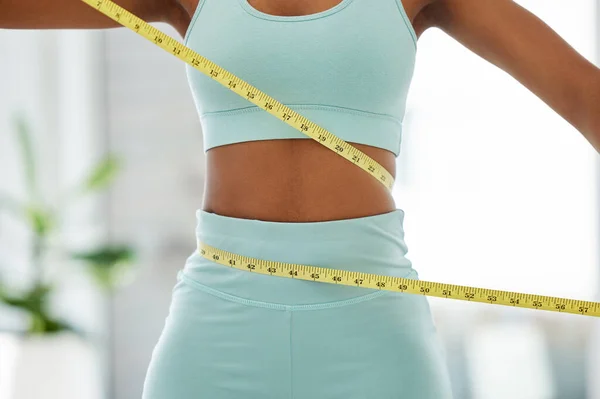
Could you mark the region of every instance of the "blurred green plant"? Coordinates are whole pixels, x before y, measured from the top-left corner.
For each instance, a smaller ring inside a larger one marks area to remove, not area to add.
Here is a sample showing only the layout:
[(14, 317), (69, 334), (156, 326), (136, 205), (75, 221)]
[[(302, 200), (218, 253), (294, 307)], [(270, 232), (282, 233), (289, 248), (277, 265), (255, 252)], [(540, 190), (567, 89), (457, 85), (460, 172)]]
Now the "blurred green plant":
[[(10, 290), (2, 279), (0, 279), (0, 302), (25, 312), (30, 319), (26, 334), (48, 334), (66, 331), (78, 332), (74, 326), (67, 322), (53, 317), (48, 305), (50, 297), (55, 290), (56, 284), (46, 282), (44, 278), (44, 258), (48, 249), (48, 237), (58, 229), (62, 214), (73, 201), (87, 194), (96, 193), (108, 187), (114, 180), (120, 169), (120, 164), (117, 158), (109, 154), (95, 165), (82, 182), (68, 191), (58, 206), (48, 203), (39, 190), (36, 160), (31, 141), (31, 134), (25, 118), (19, 115), (13, 121), (24, 172), (27, 198), (23, 200), (16, 199), (6, 194), (0, 193), (0, 212), (5, 211), (25, 222), (32, 232), (31, 255), (34, 277), (28, 289), (18, 291)], [(134, 249), (122, 244), (103, 244), (86, 251), (66, 251), (69, 258), (83, 263), (93, 279), (107, 293), (111, 293), (121, 282), (123, 277), (130, 270), (135, 258)]]

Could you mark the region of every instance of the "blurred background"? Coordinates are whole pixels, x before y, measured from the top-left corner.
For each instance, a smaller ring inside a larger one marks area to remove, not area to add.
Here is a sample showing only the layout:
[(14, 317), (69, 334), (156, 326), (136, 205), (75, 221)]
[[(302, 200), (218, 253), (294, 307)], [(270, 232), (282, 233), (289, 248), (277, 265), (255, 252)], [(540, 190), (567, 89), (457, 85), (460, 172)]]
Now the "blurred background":
[[(103, 31), (0, 31), (0, 399), (139, 399), (146, 369), (165, 320), (176, 273), (195, 249), (195, 210), (201, 207), (204, 182), (202, 131), (187, 84), (184, 63), (125, 28)], [(599, 301), (600, 237), (600, 158), (583, 136), (509, 75), (470, 52), (439, 30), (431, 29), (420, 38), (414, 79), (410, 90), (394, 193), (398, 208), (404, 209), (408, 257), (424, 280)], [(585, 399), (600, 399), (600, 320), (595, 318), (435, 299), (430, 302), (444, 344), (456, 399)], [(600, 65), (600, 0), (519, 0), (521, 4), (541, 18), (591, 62)], [(158, 23), (156, 27), (181, 40), (172, 28)]]

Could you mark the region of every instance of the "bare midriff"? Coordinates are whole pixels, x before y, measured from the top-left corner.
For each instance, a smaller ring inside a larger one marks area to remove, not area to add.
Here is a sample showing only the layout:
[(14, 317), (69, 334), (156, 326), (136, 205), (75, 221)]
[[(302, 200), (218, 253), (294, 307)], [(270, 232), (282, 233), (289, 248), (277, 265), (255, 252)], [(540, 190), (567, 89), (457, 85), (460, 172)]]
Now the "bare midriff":
[[(279, 139), (243, 142), (214, 147), (206, 152), (206, 177), (202, 210), (229, 217), (279, 222), (308, 222), (338, 220), (370, 216), (391, 212), (397, 208), (390, 191), (374, 177), (359, 167), (312, 139)], [(387, 150), (371, 146), (348, 142), (375, 160), (395, 177), (395, 154)]]

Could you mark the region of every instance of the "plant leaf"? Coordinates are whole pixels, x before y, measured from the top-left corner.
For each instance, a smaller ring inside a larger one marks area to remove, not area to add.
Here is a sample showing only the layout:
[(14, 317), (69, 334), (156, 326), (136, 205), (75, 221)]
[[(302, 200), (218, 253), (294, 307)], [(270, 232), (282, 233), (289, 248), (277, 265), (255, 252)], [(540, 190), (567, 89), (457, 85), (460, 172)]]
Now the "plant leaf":
[(87, 252), (72, 253), (71, 258), (84, 261), (88, 263), (89, 270), (92, 276), (101, 287), (109, 291), (114, 289), (124, 278), (131, 267), (134, 257), (134, 253), (132, 249), (124, 245), (117, 245), (111, 246), (107, 245)]
[(25, 298), (15, 297), (17, 296), (11, 296), (5, 292), (1, 292), (0, 295), (0, 300), (6, 304), (7, 305), (25, 310), (28, 310), (28, 303)]
[(120, 168), (120, 162), (114, 155), (108, 155), (97, 164), (85, 180), (83, 190), (88, 192), (100, 189), (109, 185), (116, 175)]
[(75, 330), (72, 326), (62, 321), (49, 316), (49, 315), (44, 312), (42, 313), (37, 313), (35, 312), (30, 314), (31, 319), (30, 324), (28, 331), (29, 334), (54, 334), (67, 331), (74, 332)]
[(106, 245), (93, 250), (82, 252), (73, 252), (71, 255), (73, 259), (82, 260), (96, 265), (100, 267), (109, 267), (120, 262), (128, 262), (132, 260), (133, 256), (133, 251), (130, 247), (123, 245)]
[(0, 301), (9, 306), (20, 309), (32, 315), (37, 313), (42, 319), (47, 318), (46, 313), (46, 306), (48, 301), (48, 297), (51, 293), (53, 287), (43, 284), (45, 285), (36, 285), (29, 290), (19, 295), (11, 295), (4, 291), (0, 291)]
[(48, 296), (52, 293), (53, 287), (46, 284), (39, 284), (19, 296), (8, 294), (4, 287), (0, 285), (0, 301), (9, 306), (17, 308), (21, 311), (29, 315), (30, 319), (29, 326), (27, 330), (27, 334), (45, 334), (56, 333), (66, 331), (77, 332), (74, 327), (67, 323), (53, 317), (48, 313), (47, 306)]
[(37, 235), (42, 236), (46, 235), (53, 226), (53, 215), (49, 212), (45, 210), (38, 207), (32, 206), (26, 207), (26, 214), (32, 228)]
[(25, 171), (26, 182), (28, 191), (31, 197), (35, 198), (37, 194), (37, 188), (36, 167), (34, 154), (31, 139), (30, 130), (25, 118), (21, 114), (14, 116), (13, 121), (16, 129), (17, 137)]

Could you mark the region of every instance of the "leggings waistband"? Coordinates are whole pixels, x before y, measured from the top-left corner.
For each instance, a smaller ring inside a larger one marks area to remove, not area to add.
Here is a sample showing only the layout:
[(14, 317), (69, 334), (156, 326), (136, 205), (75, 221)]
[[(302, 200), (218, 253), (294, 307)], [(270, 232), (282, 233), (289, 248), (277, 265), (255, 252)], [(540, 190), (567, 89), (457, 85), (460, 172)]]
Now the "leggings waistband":
[(341, 241), (359, 238), (385, 236), (396, 240), (407, 250), (403, 242), (404, 234), (403, 226), (404, 218), (404, 212), (401, 208), (386, 213), (362, 217), (338, 220), (311, 222), (276, 222), (253, 219), (244, 219), (220, 215), (199, 209), (196, 213), (197, 223), (196, 233), (199, 240), (203, 234), (213, 235), (217, 234), (244, 239), (254, 240), (258, 237), (264, 240), (277, 241), (313, 241), (317, 239), (337, 240)]
[[(276, 222), (229, 217), (200, 210), (196, 211), (197, 222), (196, 238), (209, 245), (241, 255), (267, 260), (325, 267), (400, 277), (417, 278), (411, 262), (405, 256), (408, 250), (404, 240), (404, 210), (398, 209), (387, 213), (349, 219), (313, 222)], [(350, 299), (377, 291), (372, 289), (343, 286), (262, 275), (226, 267), (204, 258), (195, 251), (188, 259), (183, 272), (187, 278), (215, 290), (247, 299), (289, 305), (310, 304)]]

